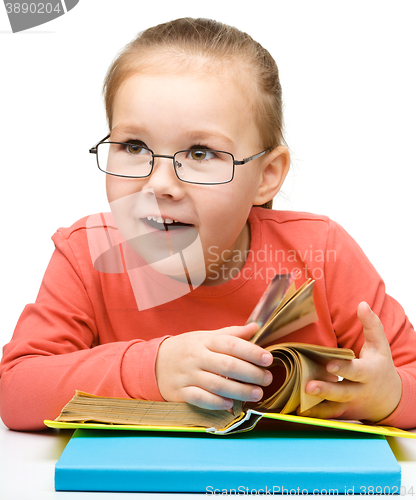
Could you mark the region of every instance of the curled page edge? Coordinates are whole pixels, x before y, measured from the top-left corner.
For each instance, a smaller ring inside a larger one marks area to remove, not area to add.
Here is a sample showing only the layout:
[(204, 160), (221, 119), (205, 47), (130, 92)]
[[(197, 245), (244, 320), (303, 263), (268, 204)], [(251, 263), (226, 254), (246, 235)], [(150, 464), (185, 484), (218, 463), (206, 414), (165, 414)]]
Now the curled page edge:
[(239, 420), (233, 424), (223, 429), (218, 430), (214, 427), (205, 429), (207, 433), (218, 435), (226, 435), (231, 434), (248, 431), (252, 430), (260, 419), (264, 416), (264, 414), (250, 409), (241, 420)]

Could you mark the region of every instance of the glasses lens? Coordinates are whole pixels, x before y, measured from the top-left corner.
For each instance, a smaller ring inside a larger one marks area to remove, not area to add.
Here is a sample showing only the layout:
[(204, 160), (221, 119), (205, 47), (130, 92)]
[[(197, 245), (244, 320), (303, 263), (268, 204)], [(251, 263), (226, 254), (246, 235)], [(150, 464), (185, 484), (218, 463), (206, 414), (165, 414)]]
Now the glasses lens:
[(212, 184), (228, 182), (233, 178), (233, 158), (231, 154), (203, 148), (179, 152), (175, 156), (175, 165), (176, 171), (180, 179), (184, 181), (205, 184)]
[(97, 148), (97, 153), (98, 165), (101, 170), (105, 172), (121, 176), (144, 177), (150, 175), (152, 168), (152, 152), (138, 144), (130, 143), (131, 144), (109, 143), (105, 142), (99, 144)]

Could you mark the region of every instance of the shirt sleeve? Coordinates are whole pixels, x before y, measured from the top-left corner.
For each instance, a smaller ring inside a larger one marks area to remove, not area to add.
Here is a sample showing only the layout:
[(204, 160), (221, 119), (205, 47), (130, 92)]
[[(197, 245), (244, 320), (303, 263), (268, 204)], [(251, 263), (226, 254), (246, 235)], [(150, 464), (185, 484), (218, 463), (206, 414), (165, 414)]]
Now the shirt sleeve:
[(327, 298), (333, 326), (337, 336), (339, 346), (353, 349), (357, 358), (364, 343), (364, 336), (362, 326), (357, 317), (357, 306), (362, 301), (366, 301), (381, 320), (390, 346), (394, 364), (401, 378), (403, 387), (401, 400), (393, 413), (379, 423), (405, 429), (416, 428), (416, 333), (413, 327), (400, 304), (386, 293), (384, 283), (380, 276), (357, 243), (350, 237), (342, 227), (330, 220), (328, 236), (328, 249), (336, 249), (336, 258), (329, 261), (325, 264), (326, 288)]
[(138, 339), (100, 344), (100, 336), (93, 306), (85, 285), (80, 267), (68, 243), (63, 242), (55, 250), (44, 276), (36, 302), (26, 306), (18, 322), (12, 340), (4, 346), (0, 370), (0, 414), (5, 425), (14, 430), (38, 430), (44, 428), (43, 420), (56, 418), (65, 404), (71, 399), (76, 389), (104, 396), (163, 400), (157, 386), (154, 367), (159, 345), (166, 337), (145, 341)]

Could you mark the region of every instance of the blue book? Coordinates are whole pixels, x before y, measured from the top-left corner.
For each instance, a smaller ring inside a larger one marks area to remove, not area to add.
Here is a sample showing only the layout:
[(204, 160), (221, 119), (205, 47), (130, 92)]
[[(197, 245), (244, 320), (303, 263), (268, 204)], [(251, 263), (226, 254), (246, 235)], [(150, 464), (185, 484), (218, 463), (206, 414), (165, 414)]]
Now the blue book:
[(401, 470), (384, 436), (332, 430), (302, 431), (255, 431), (223, 437), (204, 434), (157, 432), (124, 432), (77, 429), (62, 454), (55, 467), (55, 490), (60, 491), (186, 492), (195, 492), (211, 494), (259, 493), (302, 494), (318, 492), (322, 494), (372, 494), (379, 493), (392, 494), (400, 492)]

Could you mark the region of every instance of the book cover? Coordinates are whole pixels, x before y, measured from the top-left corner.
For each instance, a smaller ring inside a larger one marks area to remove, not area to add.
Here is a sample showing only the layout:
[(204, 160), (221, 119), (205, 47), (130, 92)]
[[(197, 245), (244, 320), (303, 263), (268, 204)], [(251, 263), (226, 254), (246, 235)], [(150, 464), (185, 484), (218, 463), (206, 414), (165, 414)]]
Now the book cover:
[(56, 465), (55, 474), (55, 490), (60, 491), (114, 491), (137, 492), (194, 492), (212, 494), (276, 493), (293, 494), (319, 493), (324, 494), (358, 494), (370, 491), (392, 494), (400, 491), (401, 470), (385, 438), (378, 436), (334, 430), (298, 431), (257, 431), (229, 436), (224, 439), (205, 434), (118, 432), (77, 429)]

